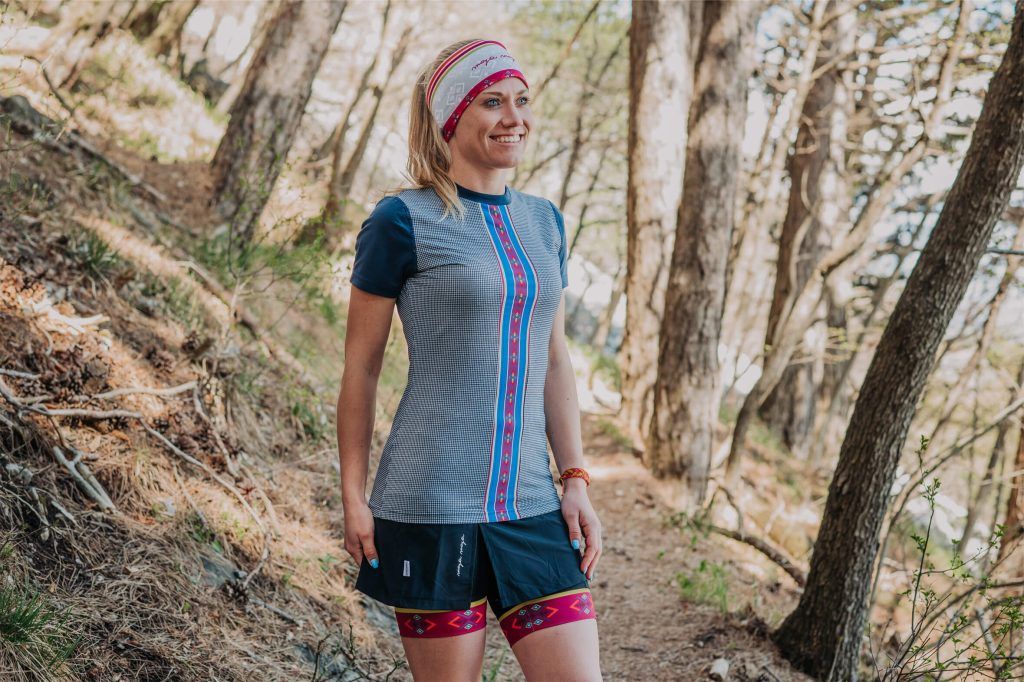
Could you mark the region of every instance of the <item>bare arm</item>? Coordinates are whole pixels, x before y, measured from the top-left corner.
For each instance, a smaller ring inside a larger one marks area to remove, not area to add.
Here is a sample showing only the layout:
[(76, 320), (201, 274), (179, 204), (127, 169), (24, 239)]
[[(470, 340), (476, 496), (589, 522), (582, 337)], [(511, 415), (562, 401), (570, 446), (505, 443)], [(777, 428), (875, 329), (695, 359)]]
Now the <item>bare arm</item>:
[[(555, 315), (549, 348), (549, 362), (544, 394), (546, 430), (559, 473), (570, 467), (585, 467), (581, 433), (581, 424), (576, 381), (564, 333), (565, 322), (563, 294)], [(585, 481), (577, 477), (565, 480), (561, 511), (570, 529), (570, 541), (585, 540), (586, 547), (580, 568), (590, 580), (602, 551), (601, 527), (600, 522), (590, 502)]]
[[(564, 333), (564, 293), (556, 313), (552, 328), (544, 399), (547, 433), (559, 474), (569, 467), (584, 467), (579, 405), (574, 370), (571, 363)], [(566, 485), (585, 484), (581, 479), (569, 479)]]
[(352, 286), (347, 321), (344, 368), (337, 404), (337, 435), (342, 484), (342, 496), (345, 519), (345, 548), (360, 563), (364, 554), (368, 560), (376, 560), (376, 552), (373, 546), (372, 519), (365, 494), (371, 441), (374, 427), (377, 387), (385, 350), (391, 326), (396, 299), (375, 295)]

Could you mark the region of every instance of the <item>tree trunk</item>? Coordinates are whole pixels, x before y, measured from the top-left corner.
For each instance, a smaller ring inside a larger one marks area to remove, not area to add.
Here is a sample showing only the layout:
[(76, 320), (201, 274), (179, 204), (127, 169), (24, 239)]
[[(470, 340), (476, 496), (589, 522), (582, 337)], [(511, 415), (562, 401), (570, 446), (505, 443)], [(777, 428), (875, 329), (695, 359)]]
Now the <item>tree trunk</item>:
[(313, 152), (310, 156), (310, 162), (315, 163), (325, 158), (331, 153), (335, 159), (343, 157), (345, 140), (349, 129), (352, 115), (366, 92), (371, 90), (369, 83), (385, 46), (385, 39), (391, 7), (391, 0), (387, 0), (382, 12), (378, 46), (371, 61), (364, 70), (350, 102), (337, 126), (333, 129), (331, 135), (320, 145)]
[(291, 1), (282, 3), (247, 71), (243, 88), (231, 109), (228, 128), (218, 147), (211, 165), (215, 179), (214, 200), (221, 216), (232, 221), (232, 233), (246, 243), (251, 241), (260, 216), (287, 156), (311, 92), (313, 82), (345, 7), (345, 0), (330, 0), (326, 2)]
[(736, 135), (746, 120), (747, 81), (753, 67), (752, 39), (761, 7), (760, 3), (734, 1), (707, 3), (702, 13), (703, 31), (690, 113), (682, 200), (679, 211), (660, 338), (653, 418), (644, 461), (657, 477), (682, 477), (686, 503), (702, 504), (706, 490), (721, 388), (718, 354), (727, 263), (735, 217), (735, 197), (738, 186), (742, 136)]
[(590, 103), (594, 96), (600, 92), (600, 86), (619, 53), (627, 36), (623, 35), (606, 57), (596, 76), (592, 78), (591, 70), (597, 57), (596, 51), (589, 56), (587, 70), (581, 88), (581, 93), (577, 104), (570, 152), (559, 194), (558, 209), (564, 213), (570, 195), (569, 188), (585, 149), (591, 138), (595, 125), (584, 126), (584, 115), (592, 110)]
[(152, 34), (157, 28), (160, 14), (168, 4), (168, 0), (140, 0), (134, 4), (122, 23), (122, 27), (131, 32), (140, 41), (144, 40)]
[(219, 73), (218, 77), (229, 82), (229, 87), (216, 103), (215, 110), (222, 114), (228, 114), (235, 101), (238, 97), (246, 83), (246, 74), (238, 73), (247, 65), (246, 61), (250, 52), (258, 52), (262, 41), (269, 36), (269, 28), (280, 10), (283, 0), (267, 0), (259, 7), (259, 14), (251, 31), (246, 47)]
[(82, 65), (87, 61), (92, 49), (106, 30), (108, 16), (112, 13), (117, 3), (113, 0), (106, 0), (102, 2), (82, 3), (68, 3), (62, 10), (58, 24), (50, 29), (49, 34), (38, 50), (38, 55), (42, 60), (59, 53), (60, 62), (50, 64), (48, 68), (51, 78), (62, 89), (69, 89), (77, 78)]
[[(727, 460), (727, 485), (734, 485), (739, 475), (739, 463), (747, 432), (759, 406), (781, 378), (805, 330), (812, 323), (823, 294), (833, 281), (842, 281), (841, 275), (851, 277), (864, 258), (864, 246), (873, 228), (888, 212), (889, 204), (904, 178), (925, 155), (929, 148), (929, 141), (939, 136), (945, 107), (952, 93), (954, 70), (967, 35), (967, 15), (961, 10), (953, 38), (949, 41), (937, 81), (934, 102), (925, 120), (921, 134), (911, 148), (900, 156), (895, 165), (880, 172), (873, 188), (851, 228), (821, 260), (813, 276), (796, 296), (776, 336), (776, 344), (766, 351), (761, 375), (745, 398), (737, 415)], [(894, 143), (891, 149), (896, 150), (901, 146)], [(906, 129), (902, 128), (899, 135), (903, 135)]]
[(613, 324), (614, 316), (624, 291), (621, 281), (621, 260), (620, 263), (620, 268), (613, 277), (613, 291), (608, 305), (601, 314), (598, 324), (591, 342), (592, 347), (599, 353), (604, 353), (610, 331)]
[[(947, 325), (971, 281), (995, 225), (1024, 166), (1024, 0), (1017, 0), (1012, 33), (1001, 65), (992, 77), (971, 145), (930, 238), (896, 306), (866, 376), (841, 452), (813, 553), (806, 588), (797, 607), (772, 636), (785, 657), (806, 673), (832, 680), (856, 680), (867, 607), (866, 599), (888, 497), (914, 412)], [(967, 15), (969, 4), (960, 10)]]
[[(814, 81), (805, 99), (794, 150), (788, 164), (790, 187), (787, 210), (782, 226), (773, 295), (769, 311), (765, 345), (772, 346), (785, 311), (795, 293), (804, 287), (824, 253), (821, 213), (821, 184), (831, 153), (831, 116), (837, 83), (841, 78), (841, 71), (830, 69)], [(760, 407), (760, 415), (767, 425), (792, 452), (806, 459), (809, 437), (812, 433), (817, 401), (813, 362), (821, 359), (811, 357), (808, 343), (802, 361), (788, 366), (779, 382)], [(833, 50), (837, 21), (824, 28), (814, 68), (818, 70), (835, 57)], [(832, 13), (835, 0), (829, 0), (824, 12)]]
[[(981, 337), (971, 356), (960, 371), (954, 384), (950, 390), (944, 392), (944, 398), (935, 424), (929, 438), (929, 442), (934, 443), (945, 428), (949, 425), (967, 387), (967, 382), (978, 370), (995, 336), (999, 313), (1008, 292), (1016, 277), (1017, 265), (1010, 260), (989, 305), (989, 312), (982, 329)], [(1024, 225), (1020, 225), (1011, 246), (1011, 250), (1020, 251), (1024, 245)]]
[(391, 62), (383, 84), (374, 88), (374, 104), (365, 122), (355, 147), (346, 164), (342, 168), (340, 157), (335, 156), (332, 166), (332, 176), (329, 183), (329, 195), (323, 213), (323, 221), (332, 240), (342, 241), (345, 233), (350, 231), (345, 224), (345, 215), (355, 178), (364, 158), (383, 98), (395, 73), (406, 56), (413, 27), (408, 26), (401, 36), (392, 55)]
[(146, 39), (145, 46), (158, 56), (170, 56), (173, 48), (177, 45), (184, 27), (189, 17), (198, 5), (200, 0), (173, 0), (162, 7), (160, 11), (157, 26)]
[[(1015, 420), (1007, 418), (1001, 422), (997, 428), (997, 435), (983, 477), (976, 494), (967, 503), (967, 513), (959, 546), (962, 554), (970, 555), (966, 545), (972, 537), (977, 520), (983, 508), (989, 501), (1000, 461), (1003, 457), (1007, 439)], [(1024, 396), (1024, 358), (1022, 358), (1016, 377), (1016, 386), (1010, 392), (1008, 406)], [(1017, 476), (1014, 480), (1013, 493), (1019, 493), (1022, 480)], [(1012, 471), (1021, 471), (1019, 466)]]
[[(1014, 566), (1007, 566), (1004, 562), (1003, 569), (1007, 575), (1016, 576), (1024, 575), (1024, 550), (1020, 546), (1022, 537), (1024, 537), (1024, 425), (1022, 423), (1012, 470), (1014, 472), (1010, 487), (1004, 522), (1005, 529), (1001, 541), (998, 560), (1001, 562), (1014, 561)], [(1016, 554), (1015, 559), (1009, 559), (1011, 554)]]
[(647, 437), (653, 407), (653, 391), (657, 373), (658, 339), (681, 192), (687, 133), (687, 118), (692, 94), (694, 63), (700, 35), (702, 2), (681, 3), (658, 0), (633, 4), (630, 34), (627, 218), (626, 329), (619, 356), (622, 373), (621, 414), (638, 449)]

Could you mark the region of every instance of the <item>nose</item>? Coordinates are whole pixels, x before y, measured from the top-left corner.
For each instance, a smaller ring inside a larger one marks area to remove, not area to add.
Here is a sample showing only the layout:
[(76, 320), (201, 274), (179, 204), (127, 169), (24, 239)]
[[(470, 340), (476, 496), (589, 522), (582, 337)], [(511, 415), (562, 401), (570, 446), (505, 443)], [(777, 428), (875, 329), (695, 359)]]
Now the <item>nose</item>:
[(523, 122), (523, 117), (514, 99), (507, 100), (503, 108), (502, 124), (508, 128), (513, 128), (520, 127)]

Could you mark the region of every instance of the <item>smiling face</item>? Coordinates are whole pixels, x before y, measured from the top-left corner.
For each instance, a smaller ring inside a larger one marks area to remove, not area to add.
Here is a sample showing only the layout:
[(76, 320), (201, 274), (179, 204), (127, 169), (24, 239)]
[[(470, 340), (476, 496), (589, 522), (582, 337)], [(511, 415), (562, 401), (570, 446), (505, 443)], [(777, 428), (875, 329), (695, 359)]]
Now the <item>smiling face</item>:
[(463, 164), (483, 170), (509, 169), (514, 167), (522, 160), (526, 142), (533, 123), (529, 91), (522, 81), (514, 77), (507, 77), (493, 84), (476, 96), (460, 117), (454, 134), (449, 143), (455, 164)]

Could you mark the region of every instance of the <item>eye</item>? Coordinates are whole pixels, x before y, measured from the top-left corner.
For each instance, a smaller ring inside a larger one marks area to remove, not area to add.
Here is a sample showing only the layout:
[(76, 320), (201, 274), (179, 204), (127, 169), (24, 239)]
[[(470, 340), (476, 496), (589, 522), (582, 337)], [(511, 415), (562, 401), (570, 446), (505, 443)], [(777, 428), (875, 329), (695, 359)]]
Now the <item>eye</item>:
[(484, 103), (486, 106), (490, 106), (491, 101), (492, 102), (498, 102), (499, 100), (498, 98), (494, 97), (490, 97), (486, 99), (485, 98)]
[(529, 104), (531, 102), (531, 98), (528, 96), (523, 95), (525, 96), (520, 97), (520, 101), (521, 101), (523, 105)]

